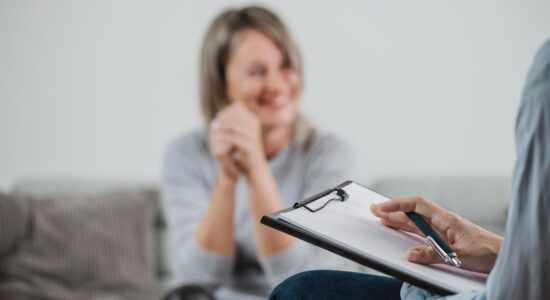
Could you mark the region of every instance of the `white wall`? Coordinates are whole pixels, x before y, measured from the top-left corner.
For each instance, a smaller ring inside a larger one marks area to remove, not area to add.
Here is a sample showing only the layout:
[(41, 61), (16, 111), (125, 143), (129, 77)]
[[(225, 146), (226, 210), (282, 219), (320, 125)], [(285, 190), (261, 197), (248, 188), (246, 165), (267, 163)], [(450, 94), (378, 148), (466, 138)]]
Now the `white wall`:
[[(525, 76), (536, 50), (550, 34), (550, 2), (545, 0), (489, 1), (454, 0), (450, 1), (298, 1), (286, 0), (269, 3), (288, 23), (300, 45), (306, 64), (306, 90), (302, 105), (303, 111), (319, 126), (342, 135), (351, 141), (361, 156), (358, 163), (362, 171), (359, 180), (398, 174), (508, 174), (513, 168), (513, 125)], [(241, 1), (52, 1), (2, 0), (0, 6), (0, 188), (9, 188), (18, 180), (31, 177), (62, 177), (157, 181), (164, 147), (170, 139), (202, 124), (198, 102), (197, 78), (200, 41), (212, 17), (229, 5), (246, 3)]]

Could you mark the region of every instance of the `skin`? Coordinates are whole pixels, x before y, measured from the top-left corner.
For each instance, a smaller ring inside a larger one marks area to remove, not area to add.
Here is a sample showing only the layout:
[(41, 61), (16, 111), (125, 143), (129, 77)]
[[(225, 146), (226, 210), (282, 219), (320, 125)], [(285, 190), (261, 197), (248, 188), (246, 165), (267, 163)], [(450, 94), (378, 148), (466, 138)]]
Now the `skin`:
[(292, 134), (292, 126), (297, 117), (298, 103), (302, 85), (301, 77), (298, 72), (287, 66), (280, 48), (267, 36), (259, 31), (251, 29), (240, 34), (226, 67), (226, 92), (230, 105), (218, 113), (210, 126), (209, 137), (213, 152), (219, 167), (216, 181), (208, 210), (195, 234), (196, 241), (206, 249), (220, 255), (228, 256), (235, 254), (234, 223), (233, 216), (235, 199), (234, 195), (236, 182), (239, 176), (246, 176), (250, 213), (254, 230), (254, 239), (260, 256), (265, 257), (281, 252), (293, 243), (295, 238), (260, 224), (261, 216), (285, 208), (267, 160), (280, 152), (288, 143)]
[[(372, 213), (381, 219), (381, 223), (389, 227), (415, 233), (424, 236), (404, 212), (415, 212), (422, 216), (451, 247), (457, 254), (462, 263), (461, 268), (468, 270), (485, 273), (489, 273), (494, 265), (503, 240), (503, 238), (480, 227), (459, 216), (436, 205), (421, 197), (408, 197), (393, 199), (386, 202), (371, 206)], [(410, 261), (422, 264), (445, 263), (442, 259), (430, 245), (409, 248), (405, 256)]]

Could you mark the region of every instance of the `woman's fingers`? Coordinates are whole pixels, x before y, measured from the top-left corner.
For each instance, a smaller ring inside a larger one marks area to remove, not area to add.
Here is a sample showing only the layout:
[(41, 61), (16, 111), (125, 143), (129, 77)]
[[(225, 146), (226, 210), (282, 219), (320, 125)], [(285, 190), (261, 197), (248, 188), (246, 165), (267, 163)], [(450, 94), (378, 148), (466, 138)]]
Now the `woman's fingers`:
[(432, 247), (428, 245), (423, 245), (425, 246), (420, 246), (409, 248), (406, 254), (406, 259), (409, 261), (421, 264), (446, 263), (436, 252)]
[(241, 124), (230, 124), (226, 125), (220, 125), (216, 130), (221, 133), (224, 134), (229, 133), (233, 134), (238, 135), (244, 138), (248, 138), (251, 134), (249, 128), (246, 127)]
[(259, 122), (258, 117), (243, 104), (238, 102), (232, 104), (223, 110), (219, 112), (216, 118), (223, 127), (232, 126), (236, 124), (242, 127), (248, 128), (249, 131), (253, 129), (259, 130)]
[(224, 168), (232, 177), (236, 177), (239, 175), (240, 171), (240, 170), (235, 162), (232, 158), (231, 156), (225, 155), (221, 157), (220, 161), (222, 164)]
[(418, 230), (410, 230), (410, 228), (418, 228), (408, 217), (404, 212), (417, 212), (445, 241), (454, 240), (449, 235), (450, 224), (454, 218), (453, 214), (430, 202), (421, 197), (414, 197), (398, 198), (390, 200), (386, 202), (372, 205), (371, 210), (374, 215), (386, 221), (381, 223), (384, 223), (402, 224), (400, 229), (416, 233), (418, 234)]
[(379, 206), (372, 204), (370, 208), (374, 215), (380, 217), (383, 224), (396, 224), (393, 226), (387, 225), (387, 226), (401, 229), (409, 231), (414, 232), (405, 228), (416, 228), (413, 222), (407, 217), (405, 213), (398, 211), (388, 213), (379, 211)]
[(389, 201), (377, 204), (374, 212), (377, 216), (382, 217), (389, 213), (398, 211), (405, 212), (415, 212), (430, 219), (438, 207), (432, 204), (423, 198), (421, 197), (415, 196), (413, 197), (397, 198), (389, 200)]
[(419, 230), (416, 226), (405, 223), (395, 222), (388, 219), (380, 219), (381, 223), (385, 226), (392, 228), (401, 230), (416, 234), (424, 237), (423, 233)]
[[(434, 216), (438, 220), (450, 218), (450, 213), (442, 208), (421, 197), (414, 196), (412, 197), (398, 198), (392, 199), (386, 202), (375, 204), (370, 208), (373, 214), (381, 218), (388, 218), (388, 215), (395, 212), (415, 212), (423, 217), (429, 224), (433, 223)], [(439, 225), (446, 225), (444, 224), (436, 224)]]

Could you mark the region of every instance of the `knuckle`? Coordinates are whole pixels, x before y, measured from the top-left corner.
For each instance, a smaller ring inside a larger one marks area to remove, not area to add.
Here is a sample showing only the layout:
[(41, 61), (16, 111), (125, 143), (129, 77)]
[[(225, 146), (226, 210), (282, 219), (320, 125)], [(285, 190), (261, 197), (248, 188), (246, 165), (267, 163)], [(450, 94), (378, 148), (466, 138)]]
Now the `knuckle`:
[(426, 200), (428, 199), (423, 198), (425, 197), (419, 196), (415, 196), (413, 197), (415, 201), (415, 202), (424, 204), (429, 201)]

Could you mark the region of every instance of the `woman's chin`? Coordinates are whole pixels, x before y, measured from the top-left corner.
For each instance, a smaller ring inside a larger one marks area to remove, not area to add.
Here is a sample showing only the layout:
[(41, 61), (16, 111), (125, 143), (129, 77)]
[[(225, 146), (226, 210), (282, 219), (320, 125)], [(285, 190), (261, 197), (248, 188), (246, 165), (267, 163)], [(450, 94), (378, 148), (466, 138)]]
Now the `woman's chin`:
[(279, 128), (284, 128), (292, 126), (296, 118), (296, 114), (292, 115), (272, 116), (271, 116), (267, 118), (261, 118), (261, 123), (264, 130), (271, 130)]

